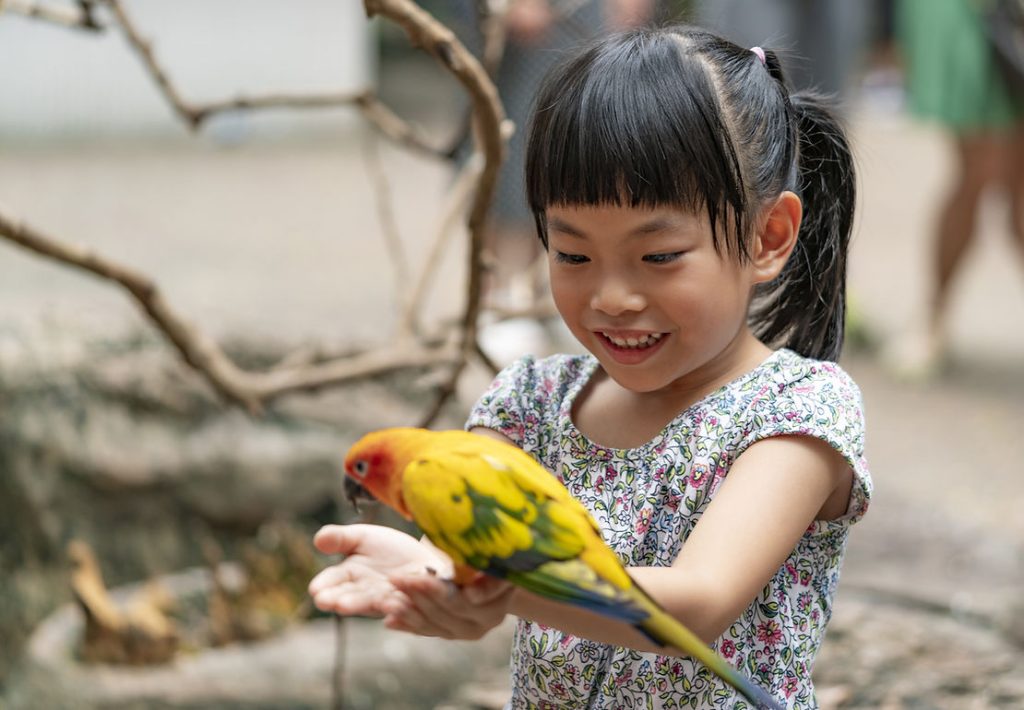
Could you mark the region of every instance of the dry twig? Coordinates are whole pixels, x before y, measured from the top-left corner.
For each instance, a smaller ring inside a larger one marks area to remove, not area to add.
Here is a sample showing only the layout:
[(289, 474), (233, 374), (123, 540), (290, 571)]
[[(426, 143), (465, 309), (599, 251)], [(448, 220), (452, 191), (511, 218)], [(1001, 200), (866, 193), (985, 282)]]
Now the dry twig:
[[(411, 0), (364, 0), (368, 16), (382, 15), (402, 26), (413, 44), (432, 54), (464, 86), (471, 99), (476, 150), (445, 213), (433, 255), (416, 285), (404, 302), (404, 319), (395, 344), (325, 362), (291, 366), (286, 364), (267, 371), (253, 372), (239, 368), (215, 342), (171, 307), (152, 279), (139, 271), (90, 250), (68, 244), (14, 218), (0, 207), (0, 236), (35, 253), (94, 274), (122, 286), (192, 368), (200, 372), (222, 397), (258, 414), (268, 402), (289, 392), (308, 391), (405, 368), (448, 368), (449, 374), (426, 421), (432, 421), (452, 392), (470, 357), (478, 357), (493, 367), (477, 343), (476, 332), (480, 305), (483, 229), (509, 130), (495, 87), (480, 64), (450, 32)], [(150, 43), (144, 39), (118, 0), (102, 0), (111, 10), (116, 21), (178, 116), (194, 129), (219, 112), (287, 106), (304, 108), (353, 104), (386, 136), (410, 149), (435, 155), (439, 152), (429, 147), (417, 130), (391, 112), (370, 91), (331, 95), (266, 95), (195, 105), (186, 101), (157, 62)], [(469, 268), (465, 306), (458, 333), (458, 342), (427, 343), (413, 339), (417, 310), (455, 217), (472, 194), (468, 212)], [(96, 24), (93, 12), (97, 0), (79, 0), (80, 11), (75, 21), (82, 26)], [(0, 0), (0, 8), (30, 10), (37, 4), (22, 0)]]
[(146, 40), (119, 0), (105, 0), (128, 41), (159, 88), (178, 116), (193, 130), (198, 130), (206, 120), (219, 114), (232, 111), (280, 108), (326, 108), (353, 106), (378, 130), (390, 139), (419, 153), (435, 157), (445, 157), (443, 150), (431, 145), (420, 130), (401, 119), (389, 109), (369, 90), (337, 93), (241, 95), (234, 98), (200, 104), (189, 102), (178, 90), (156, 58), (151, 42)]
[(483, 156), (484, 164), (470, 208), (467, 222), (470, 236), (468, 255), (469, 269), (465, 308), (461, 325), (461, 358), (452, 368), (449, 379), (441, 388), (436, 402), (422, 422), (427, 425), (436, 418), (445, 403), (456, 390), (456, 384), (469, 359), (477, 352), (477, 320), (479, 315), (482, 280), (481, 258), (487, 214), (493, 194), (499, 168), (504, 155), (503, 125), (505, 121), (504, 111), (494, 85), (479, 62), (448, 29), (410, 0), (363, 0), (368, 17), (379, 15), (389, 18), (404, 29), (413, 45), (421, 47), (437, 59), (461, 83), (468, 93), (472, 104), (474, 137), (478, 152)]
[(69, 6), (56, 6), (39, 2), (35, 0), (0, 0), (0, 13), (7, 11), (48, 22), (71, 28), (93, 31), (99, 31), (103, 29), (96, 19), (93, 13), (94, 7), (92, 0), (79, 0), (77, 8)]
[(412, 345), (401, 343), (352, 356), (301, 367), (282, 367), (262, 372), (251, 372), (239, 368), (213, 340), (174, 310), (151, 279), (134, 269), (87, 249), (69, 245), (17, 220), (0, 209), (0, 235), (32, 252), (81, 269), (118, 284), (127, 290), (147, 316), (179, 352), (185, 361), (202, 375), (222, 396), (255, 414), (261, 412), (265, 404), (287, 393), (302, 391), (313, 391), (329, 386), (401, 369), (451, 365), (458, 361), (458, 351), (448, 345)]

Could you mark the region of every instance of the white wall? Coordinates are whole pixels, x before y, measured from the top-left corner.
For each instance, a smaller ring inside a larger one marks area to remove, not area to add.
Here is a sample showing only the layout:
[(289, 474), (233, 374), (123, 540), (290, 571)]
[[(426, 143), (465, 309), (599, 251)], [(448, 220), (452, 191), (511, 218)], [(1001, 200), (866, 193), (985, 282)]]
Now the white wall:
[[(198, 101), (269, 92), (342, 91), (365, 87), (374, 73), (373, 30), (356, 0), (126, 0), (125, 6), (183, 96)], [(180, 135), (185, 132), (135, 54), (115, 26), (99, 33), (68, 29), (8, 12), (0, 14), (0, 142), (8, 144), (30, 139), (111, 137), (116, 136), (155, 137)], [(350, 115), (350, 110), (276, 110), (264, 113), (215, 118), (206, 130), (220, 140), (236, 140), (249, 135), (284, 135), (328, 127)]]

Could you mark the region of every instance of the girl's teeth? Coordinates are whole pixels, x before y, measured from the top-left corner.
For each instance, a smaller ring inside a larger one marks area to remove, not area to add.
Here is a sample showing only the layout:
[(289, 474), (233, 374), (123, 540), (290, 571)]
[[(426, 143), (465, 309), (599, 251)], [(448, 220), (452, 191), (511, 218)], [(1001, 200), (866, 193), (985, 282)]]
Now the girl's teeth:
[(657, 342), (662, 337), (662, 333), (645, 335), (638, 338), (631, 337), (629, 338), (617, 338), (605, 334), (606, 337), (618, 347), (626, 347), (630, 348), (647, 347)]

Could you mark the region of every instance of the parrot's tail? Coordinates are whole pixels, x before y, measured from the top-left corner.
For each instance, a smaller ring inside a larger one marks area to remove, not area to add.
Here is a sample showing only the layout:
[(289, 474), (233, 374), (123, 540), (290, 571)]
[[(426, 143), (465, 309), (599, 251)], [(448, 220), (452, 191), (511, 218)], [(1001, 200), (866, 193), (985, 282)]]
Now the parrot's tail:
[(638, 629), (659, 645), (673, 648), (701, 662), (740, 693), (759, 710), (785, 710), (783, 706), (762, 688), (743, 675), (716, 653), (696, 635), (659, 606), (638, 587), (635, 588), (643, 596), (650, 613), (647, 619), (637, 625)]

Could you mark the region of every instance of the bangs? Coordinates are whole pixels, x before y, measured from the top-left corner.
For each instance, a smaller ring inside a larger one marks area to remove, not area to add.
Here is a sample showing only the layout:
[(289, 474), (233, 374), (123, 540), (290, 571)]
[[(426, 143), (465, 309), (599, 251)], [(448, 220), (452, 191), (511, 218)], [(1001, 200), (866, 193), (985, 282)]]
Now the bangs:
[(717, 249), (719, 228), (727, 229), (731, 217), (736, 236), (726, 241), (742, 245), (746, 207), (739, 160), (728, 131), (711, 78), (700, 57), (688, 53), (681, 37), (652, 31), (636, 31), (594, 47), (548, 77), (538, 94), (526, 155), (526, 197), (537, 222), (539, 236), (547, 245), (546, 210), (550, 205), (610, 205), (634, 207), (672, 207), (694, 212), (706, 209)]

